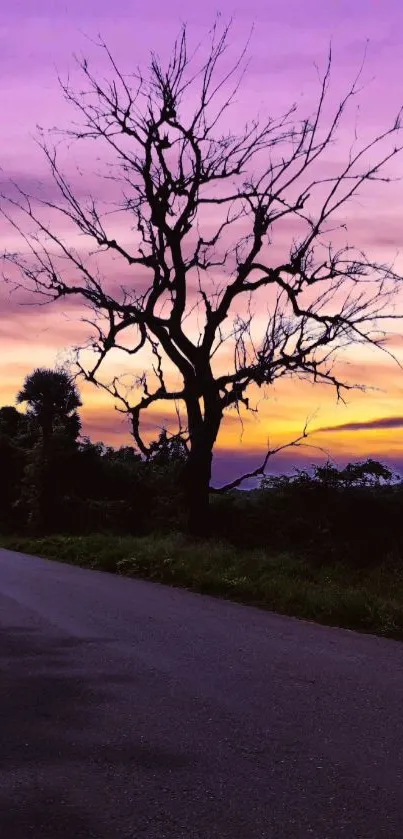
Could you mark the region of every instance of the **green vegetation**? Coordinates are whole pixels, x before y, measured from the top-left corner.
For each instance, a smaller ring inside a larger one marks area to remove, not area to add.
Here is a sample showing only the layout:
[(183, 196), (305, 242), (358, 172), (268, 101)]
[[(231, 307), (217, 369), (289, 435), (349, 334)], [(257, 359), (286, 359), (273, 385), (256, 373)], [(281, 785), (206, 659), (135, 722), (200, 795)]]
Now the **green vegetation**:
[(79, 566), (148, 579), (245, 602), (285, 614), (332, 625), (403, 639), (403, 569), (387, 564), (365, 570), (353, 570), (342, 564), (324, 564), (320, 566), (287, 553), (277, 554), (262, 550), (238, 550), (228, 543), (208, 540), (195, 542), (181, 534), (139, 537), (107, 535), (57, 536), (38, 538), (20, 537), (5, 537), (0, 541), (3, 547), (53, 558)]

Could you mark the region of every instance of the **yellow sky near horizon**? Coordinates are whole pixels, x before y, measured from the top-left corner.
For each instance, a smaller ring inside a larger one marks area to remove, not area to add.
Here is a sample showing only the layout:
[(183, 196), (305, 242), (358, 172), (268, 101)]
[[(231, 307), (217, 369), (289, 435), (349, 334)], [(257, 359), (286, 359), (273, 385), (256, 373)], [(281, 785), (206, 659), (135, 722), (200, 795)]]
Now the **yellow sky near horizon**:
[[(370, 379), (373, 389), (367, 392), (351, 391), (346, 395), (346, 404), (336, 402), (336, 394), (332, 388), (291, 379), (285, 379), (266, 389), (266, 395), (256, 391), (252, 394), (251, 404), (258, 404), (258, 414), (242, 410), (242, 424), (233, 410), (224, 421), (217, 443), (217, 448), (224, 452), (257, 457), (266, 450), (268, 440), (272, 449), (294, 439), (301, 433), (307, 418), (309, 435), (307, 442), (311, 447), (291, 451), (296, 464), (326, 457), (327, 452), (336, 459), (363, 459), (368, 455), (403, 461), (403, 417), (401, 428), (361, 428), (357, 430), (338, 430), (315, 433), (315, 429), (374, 421), (403, 415), (403, 371), (389, 359), (379, 358), (366, 368), (358, 364), (356, 373), (361, 375), (360, 381)], [(117, 446), (133, 443), (127, 419), (114, 409), (113, 400), (104, 392), (85, 382), (81, 382), (83, 432), (93, 439)], [(3, 358), (0, 385), (0, 404), (12, 404), (26, 374), (36, 366), (51, 366), (59, 354), (44, 341), (37, 344), (19, 344), (18, 354), (10, 353), (6, 365)], [(170, 426), (169, 417), (171, 413), (173, 430), (175, 419), (170, 406), (165, 404), (147, 413), (145, 435), (148, 440), (156, 436), (163, 425)]]

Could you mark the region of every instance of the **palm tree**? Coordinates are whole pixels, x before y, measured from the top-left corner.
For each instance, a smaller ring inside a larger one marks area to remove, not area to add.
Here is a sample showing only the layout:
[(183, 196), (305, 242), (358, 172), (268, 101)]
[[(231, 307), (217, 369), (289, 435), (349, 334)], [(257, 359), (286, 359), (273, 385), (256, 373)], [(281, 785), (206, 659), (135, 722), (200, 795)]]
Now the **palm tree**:
[(37, 424), (41, 430), (43, 443), (45, 446), (51, 438), (55, 430), (59, 428), (72, 439), (76, 440), (80, 432), (81, 424), (77, 410), (82, 404), (78, 390), (71, 376), (63, 369), (36, 368), (31, 374), (26, 377), (23, 387), (17, 396), (17, 403), (28, 403), (28, 414)]

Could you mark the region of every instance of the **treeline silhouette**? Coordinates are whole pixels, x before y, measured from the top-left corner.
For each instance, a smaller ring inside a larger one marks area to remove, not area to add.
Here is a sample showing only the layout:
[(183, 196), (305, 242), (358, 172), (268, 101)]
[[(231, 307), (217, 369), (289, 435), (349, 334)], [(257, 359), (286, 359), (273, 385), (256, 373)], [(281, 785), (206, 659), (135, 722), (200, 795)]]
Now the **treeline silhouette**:
[[(78, 410), (81, 405), (80, 395), (73, 380), (65, 370), (38, 369), (28, 376), (16, 399), (17, 404), (26, 404), (25, 413), (11, 405), (0, 408), (0, 528), (3, 533), (70, 534), (106, 533), (141, 535), (158, 532), (182, 531), (187, 527), (183, 477), (187, 451), (179, 438), (171, 437), (163, 428), (146, 461), (133, 447), (125, 446), (116, 449), (80, 436), (81, 426)], [(389, 468), (371, 459), (339, 469), (330, 463), (314, 467), (311, 472), (298, 470), (292, 476), (264, 477), (258, 489), (211, 495), (209, 535), (243, 548), (263, 548), (279, 552), (297, 552), (317, 563), (344, 561), (357, 566), (370, 566), (386, 560), (400, 562), (403, 557), (403, 483)]]

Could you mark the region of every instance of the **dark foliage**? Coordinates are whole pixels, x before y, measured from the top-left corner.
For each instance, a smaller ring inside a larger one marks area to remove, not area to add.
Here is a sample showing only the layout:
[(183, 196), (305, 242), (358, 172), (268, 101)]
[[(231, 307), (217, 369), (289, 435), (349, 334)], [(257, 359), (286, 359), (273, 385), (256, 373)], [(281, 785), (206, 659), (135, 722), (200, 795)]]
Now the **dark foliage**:
[(296, 552), (312, 561), (320, 563), (347, 562), (357, 566), (372, 566), (386, 559), (400, 561), (403, 556), (403, 533), (400, 522), (403, 505), (403, 484), (384, 465), (372, 460), (351, 464), (341, 471), (330, 464), (314, 468), (312, 473), (298, 471), (291, 477), (283, 476), (263, 479), (260, 489), (252, 492), (235, 491), (225, 496), (214, 497), (212, 507), (213, 528), (217, 536), (228, 539), (239, 547), (262, 547), (275, 550)]
[(81, 403), (77, 388), (64, 371), (38, 370), (27, 378), (16, 400), (28, 402), (29, 408), (25, 415), (11, 406), (0, 408), (0, 470), (3, 477), (0, 487), (0, 527), (3, 532), (27, 532), (44, 534), (60, 532), (82, 534), (98, 531), (141, 535), (156, 529), (161, 531), (184, 526), (182, 477), (186, 454), (179, 439), (169, 437), (165, 429), (151, 446), (149, 458), (145, 459), (132, 447), (126, 446), (116, 449), (77, 436), (81, 425), (77, 410)]
[[(62, 432), (74, 441), (80, 433), (81, 425), (77, 410), (82, 405), (77, 387), (68, 372), (62, 369), (55, 369), (38, 368), (26, 377), (23, 387), (17, 395), (17, 404), (26, 403), (28, 407), (28, 417), (33, 425), (37, 425), (42, 437), (45, 446), (55, 432)], [(10, 408), (4, 409), (10, 412)]]

